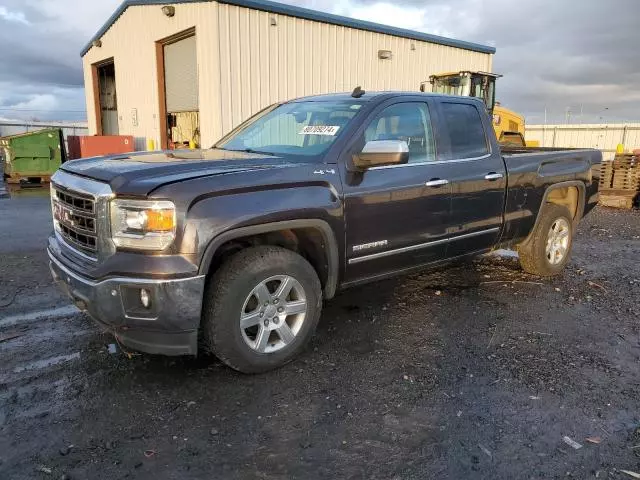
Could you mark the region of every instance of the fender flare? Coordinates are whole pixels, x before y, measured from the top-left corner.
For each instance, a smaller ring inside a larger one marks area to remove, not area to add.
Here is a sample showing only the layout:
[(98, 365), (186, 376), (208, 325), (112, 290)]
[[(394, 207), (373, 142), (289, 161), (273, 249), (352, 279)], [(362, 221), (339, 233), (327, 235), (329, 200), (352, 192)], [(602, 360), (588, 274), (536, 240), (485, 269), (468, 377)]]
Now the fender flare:
[(573, 187), (577, 187), (578, 191), (576, 214), (573, 221), (573, 227), (576, 227), (584, 214), (586, 199), (586, 187), (583, 181), (576, 180), (555, 183), (550, 185), (545, 191), (537, 213), (535, 222), (531, 231), (527, 237), (522, 243), (526, 243), (538, 226), (544, 206), (551, 192), (560, 188)]
[(314, 228), (320, 231), (323, 237), (326, 256), (328, 273), (326, 282), (323, 288), (325, 299), (331, 299), (335, 294), (338, 286), (339, 264), (339, 253), (338, 244), (334, 232), (326, 221), (318, 219), (297, 219), (299, 220), (282, 221), (236, 228), (224, 232), (213, 238), (206, 247), (200, 263), (199, 275), (207, 275), (216, 252), (224, 243), (238, 238), (271, 232), (281, 230), (307, 228)]

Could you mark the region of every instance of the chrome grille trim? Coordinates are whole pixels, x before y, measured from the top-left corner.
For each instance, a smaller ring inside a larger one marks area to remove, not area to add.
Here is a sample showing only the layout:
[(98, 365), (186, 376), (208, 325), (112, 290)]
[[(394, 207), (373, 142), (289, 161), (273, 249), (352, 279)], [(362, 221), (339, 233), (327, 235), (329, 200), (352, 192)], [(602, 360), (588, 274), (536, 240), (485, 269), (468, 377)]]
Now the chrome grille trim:
[(109, 201), (113, 196), (110, 185), (87, 179), (58, 170), (51, 179), (51, 200), (54, 225), (56, 236), (61, 243), (74, 254), (94, 262), (105, 258), (113, 253), (114, 248), (110, 238), (110, 228), (108, 216), (109, 208)]
[(59, 186), (55, 193), (56, 193), (55, 197), (58, 202), (73, 209), (73, 210), (90, 214), (95, 214), (95, 199), (84, 194), (79, 194), (75, 192), (69, 192), (62, 190)]
[(69, 249), (73, 252), (73, 254), (81, 258), (82, 259), (87, 260), (91, 262), (96, 262), (97, 260), (95, 256), (91, 256), (82, 252), (81, 250), (74, 248), (66, 242), (66, 241), (58, 231), (54, 231), (55, 235), (58, 242), (65, 245)]
[(97, 233), (95, 211), (95, 198), (83, 194), (79, 194), (61, 185), (52, 183), (51, 190), (52, 207), (54, 227), (67, 244), (71, 245), (82, 252), (94, 257), (97, 251)]
[(66, 242), (71, 244), (82, 251), (93, 252), (97, 252), (97, 238), (94, 236), (81, 233), (71, 227), (59, 222), (59, 232)]

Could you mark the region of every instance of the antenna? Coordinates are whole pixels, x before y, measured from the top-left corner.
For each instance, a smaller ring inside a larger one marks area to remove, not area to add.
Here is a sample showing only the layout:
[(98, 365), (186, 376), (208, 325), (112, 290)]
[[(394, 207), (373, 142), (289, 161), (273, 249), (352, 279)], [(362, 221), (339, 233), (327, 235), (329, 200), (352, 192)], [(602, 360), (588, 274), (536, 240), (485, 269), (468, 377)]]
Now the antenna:
[(353, 91), (351, 95), (354, 98), (361, 98), (366, 92), (360, 87), (362, 86), (357, 86)]

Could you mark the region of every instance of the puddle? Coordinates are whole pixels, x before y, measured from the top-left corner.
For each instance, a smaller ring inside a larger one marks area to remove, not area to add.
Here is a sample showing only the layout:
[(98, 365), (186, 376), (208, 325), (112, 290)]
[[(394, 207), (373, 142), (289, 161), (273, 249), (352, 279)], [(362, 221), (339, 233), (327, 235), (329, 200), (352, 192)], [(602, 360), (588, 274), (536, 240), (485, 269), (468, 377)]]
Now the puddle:
[(75, 306), (70, 305), (64, 307), (54, 308), (28, 313), (9, 316), (0, 320), (0, 327), (12, 326), (18, 324), (25, 324), (40, 320), (58, 318), (81, 313)]
[(29, 197), (48, 197), (50, 194), (49, 185), (48, 183), (42, 184), (12, 184), (0, 183), (0, 198), (13, 198), (11, 199)]
[(504, 258), (519, 258), (518, 254), (516, 251), (503, 249), (500, 249), (490, 253), (489, 256), (496, 256)]
[(58, 356), (31, 362), (27, 364), (19, 366), (13, 369), (13, 373), (20, 373), (29, 370), (35, 370), (44, 368), (56, 365), (80, 358), (80, 354), (81, 353), (77, 352), (72, 354), (66, 355), (62, 355)]

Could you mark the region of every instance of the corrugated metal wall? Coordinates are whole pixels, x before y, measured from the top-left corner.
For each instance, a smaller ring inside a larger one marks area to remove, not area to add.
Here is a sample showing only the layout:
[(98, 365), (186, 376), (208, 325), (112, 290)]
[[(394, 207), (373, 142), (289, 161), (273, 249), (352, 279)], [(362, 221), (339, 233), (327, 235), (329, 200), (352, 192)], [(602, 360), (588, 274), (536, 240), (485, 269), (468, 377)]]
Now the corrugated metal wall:
[[(144, 148), (147, 137), (159, 141), (158, 99), (155, 42), (195, 26), (198, 63), (201, 137), (203, 146), (209, 146), (236, 125), (269, 104), (304, 95), (352, 90), (357, 84), (368, 90), (418, 90), (421, 82), (438, 72), (465, 70), (492, 71), (492, 55), (376, 33), (212, 2), (175, 4), (175, 16), (170, 18), (162, 14), (160, 5), (130, 7), (102, 37), (102, 48), (92, 47), (83, 58), (89, 125), (92, 132), (96, 131), (91, 72), (91, 64), (114, 57), (121, 133), (137, 136), (137, 148)], [(380, 49), (391, 50), (394, 56), (390, 61), (377, 59)], [(132, 108), (137, 110), (137, 126), (132, 123)]]
[[(119, 126), (121, 134), (133, 135), (136, 139), (136, 149), (141, 150), (146, 149), (146, 139), (153, 139), (159, 147), (160, 132), (159, 107), (155, 42), (196, 26), (199, 85), (199, 100), (202, 107), (200, 121), (202, 131), (210, 133), (203, 139), (211, 144), (211, 133), (215, 128), (212, 112), (217, 109), (219, 94), (217, 87), (218, 81), (214, 82), (217, 60), (217, 12), (216, 3), (203, 2), (175, 5), (176, 13), (174, 17), (166, 17), (161, 10), (161, 5), (139, 6), (130, 7), (103, 36), (101, 47), (92, 47), (83, 58), (85, 85), (85, 92), (87, 99), (87, 117), (91, 134), (96, 134), (96, 122), (93, 96), (91, 64), (114, 58), (118, 102)], [(133, 109), (136, 109), (137, 123), (133, 121)]]
[(628, 124), (571, 124), (549, 125), (526, 125), (526, 140), (536, 140), (540, 142), (540, 146), (546, 147), (589, 148), (595, 148), (603, 151), (605, 161), (613, 159), (618, 144), (622, 144), (629, 151), (640, 147), (640, 123), (630, 123)]

